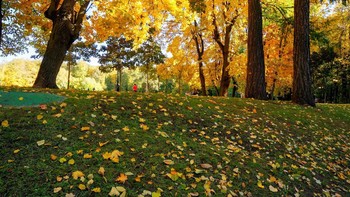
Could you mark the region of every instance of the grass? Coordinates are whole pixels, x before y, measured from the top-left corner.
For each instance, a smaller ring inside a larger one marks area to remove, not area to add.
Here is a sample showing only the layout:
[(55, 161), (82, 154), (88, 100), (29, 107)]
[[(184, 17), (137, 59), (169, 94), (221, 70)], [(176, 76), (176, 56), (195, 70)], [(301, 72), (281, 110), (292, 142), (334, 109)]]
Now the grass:
[[(345, 196), (350, 193), (350, 141), (349, 137), (350, 125), (350, 105), (319, 104), (316, 108), (295, 105), (288, 102), (262, 101), (247, 99), (208, 97), (185, 97), (172, 95), (156, 94), (72, 91), (52, 90), (51, 92), (68, 97), (63, 103), (54, 103), (31, 108), (1, 108), (0, 115), (0, 151), (1, 155), (0, 168), (0, 196), (63, 196), (67, 195), (84, 196), (107, 196), (113, 187), (118, 190), (120, 195), (135, 196), (206, 196), (329, 196), (340, 195)], [(118, 162), (103, 158), (106, 152), (111, 153), (116, 150), (123, 153), (118, 158)], [(84, 176), (74, 179), (73, 173), (78, 171), (83, 172)], [(105, 173), (98, 172), (103, 168)]]

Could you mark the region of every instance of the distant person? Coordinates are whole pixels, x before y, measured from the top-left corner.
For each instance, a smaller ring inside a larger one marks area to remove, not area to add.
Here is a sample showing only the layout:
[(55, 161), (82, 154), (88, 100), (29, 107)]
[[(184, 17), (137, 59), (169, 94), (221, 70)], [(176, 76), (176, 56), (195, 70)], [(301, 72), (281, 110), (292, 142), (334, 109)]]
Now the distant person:
[(137, 86), (135, 83), (133, 86), (133, 91), (136, 92), (137, 92), (138, 87)]

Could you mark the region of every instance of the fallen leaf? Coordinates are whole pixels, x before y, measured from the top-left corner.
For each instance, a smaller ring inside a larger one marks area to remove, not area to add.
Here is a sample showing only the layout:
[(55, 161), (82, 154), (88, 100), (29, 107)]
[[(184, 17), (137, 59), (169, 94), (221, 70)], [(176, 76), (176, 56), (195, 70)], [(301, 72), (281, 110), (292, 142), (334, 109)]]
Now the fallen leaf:
[(119, 196), (120, 194), (120, 192), (115, 188), (117, 187), (112, 187), (111, 190), (108, 195), (111, 196)]
[(50, 157), (51, 160), (55, 161), (57, 158), (57, 156), (53, 154), (51, 154)]
[(67, 159), (63, 157), (64, 158), (60, 158), (59, 161), (60, 163), (64, 163), (68, 160)]
[(1, 123), (2, 127), (9, 127), (9, 125), (8, 120), (6, 120), (2, 121), (2, 125)]
[(168, 160), (164, 160), (163, 162), (168, 165), (173, 165), (174, 163), (174, 161), (167, 159)]
[(44, 116), (40, 114), (38, 115), (37, 116), (37, 120), (41, 120), (43, 117)]
[(125, 183), (125, 181), (129, 178), (123, 173), (119, 174), (121, 175), (116, 179), (116, 181), (121, 183)]
[(76, 171), (72, 173), (72, 175), (73, 179), (77, 180), (78, 178), (83, 177), (84, 177), (84, 173), (80, 171)]
[(70, 159), (68, 162), (68, 164), (72, 165), (76, 164), (75, 163), (74, 159)]
[(212, 167), (212, 165), (208, 164), (200, 164), (201, 167), (205, 169), (213, 168)]
[(86, 186), (83, 184), (79, 184), (78, 188), (81, 190), (86, 190)]
[(25, 99), (23, 97), (19, 97), (18, 100), (23, 101)]
[(92, 158), (92, 155), (87, 153), (85, 154), (84, 154), (83, 158), (88, 159)]
[(104, 167), (100, 167), (98, 171), (98, 175), (99, 173), (102, 177), (103, 175), (104, 177), (105, 171)]
[(68, 193), (70, 194), (66, 194), (65, 197), (74, 197), (76, 196), (72, 193)]
[(45, 140), (39, 140), (41, 141), (37, 141), (37, 145), (40, 146), (44, 145), (45, 144)]
[(54, 193), (57, 193), (61, 191), (62, 189), (62, 187), (57, 187), (55, 188), (54, 189)]
[(274, 192), (278, 192), (278, 189), (274, 187), (271, 185), (270, 184), (269, 189), (270, 191)]
[(109, 143), (109, 141), (105, 141), (107, 142), (99, 142), (99, 146), (101, 147)]
[(81, 131), (89, 131), (90, 129), (90, 127), (86, 126), (84, 127), (83, 128), (82, 126)]
[(91, 190), (96, 193), (100, 193), (101, 191), (100, 187), (98, 187)]
[(259, 188), (263, 188), (261, 189), (266, 188), (261, 184), (263, 183), (259, 180), (257, 184)]
[(13, 151), (14, 154), (18, 154), (16, 153), (20, 152), (20, 149), (17, 149)]

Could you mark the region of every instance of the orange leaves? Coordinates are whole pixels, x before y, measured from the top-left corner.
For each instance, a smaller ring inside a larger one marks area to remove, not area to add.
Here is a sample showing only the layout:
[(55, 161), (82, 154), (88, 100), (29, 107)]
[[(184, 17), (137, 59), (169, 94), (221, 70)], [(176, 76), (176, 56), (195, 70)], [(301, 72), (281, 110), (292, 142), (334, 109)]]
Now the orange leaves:
[(126, 176), (124, 173), (120, 173), (119, 177), (117, 177), (116, 181), (122, 183), (126, 183), (124, 182), (128, 180), (127, 174)]
[(109, 159), (115, 163), (119, 163), (119, 157), (123, 155), (124, 153), (117, 150), (114, 150), (112, 153), (108, 152), (103, 153), (102, 155), (105, 160), (108, 160)]
[(73, 179), (77, 180), (77, 179), (85, 176), (83, 172), (79, 171), (76, 171), (72, 173), (72, 175)]
[(166, 176), (170, 178), (171, 180), (176, 181), (180, 178), (184, 178), (183, 174), (178, 172), (173, 168), (171, 168), (171, 172), (166, 174)]

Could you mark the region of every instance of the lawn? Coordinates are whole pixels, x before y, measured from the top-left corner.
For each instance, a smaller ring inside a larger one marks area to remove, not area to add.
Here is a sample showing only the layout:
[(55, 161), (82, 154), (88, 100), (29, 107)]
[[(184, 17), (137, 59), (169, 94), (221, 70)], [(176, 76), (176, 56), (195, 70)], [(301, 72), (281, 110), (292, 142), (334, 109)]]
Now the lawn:
[(316, 108), (300, 106), (286, 102), (214, 97), (182, 96), (157, 94), (47, 90), (29, 90), (33, 91), (48, 91), (68, 98), (62, 102), (22, 108), (0, 107), (0, 156), (0, 196), (191, 196), (347, 196), (350, 192), (350, 105), (318, 104)]

